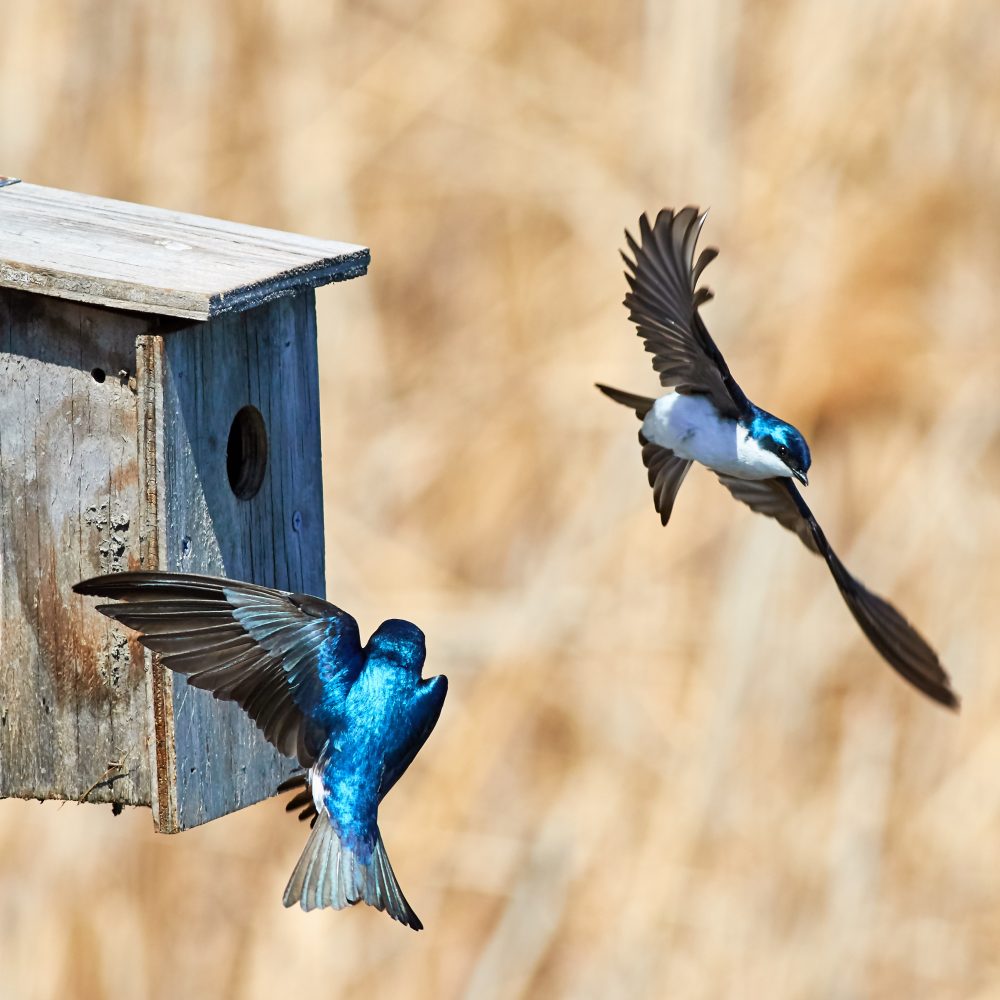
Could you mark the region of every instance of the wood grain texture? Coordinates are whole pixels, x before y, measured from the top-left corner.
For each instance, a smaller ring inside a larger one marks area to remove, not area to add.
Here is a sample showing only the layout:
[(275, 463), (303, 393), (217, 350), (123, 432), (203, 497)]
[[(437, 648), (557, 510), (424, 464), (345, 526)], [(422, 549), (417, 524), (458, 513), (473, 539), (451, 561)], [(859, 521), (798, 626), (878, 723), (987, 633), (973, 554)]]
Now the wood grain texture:
[[(165, 564), (165, 514), (163, 405), (164, 355), (163, 337), (154, 333), (138, 337), (136, 343), (137, 375), (140, 555), (142, 568), (162, 568)], [(149, 769), (152, 776), (150, 802), (156, 830), (176, 831), (176, 760), (172, 718), (173, 673), (158, 664), (156, 656), (150, 650), (144, 650), (149, 711), (147, 715), (147, 744)]]
[[(93, 611), (94, 600), (72, 595), (71, 585), (87, 576), (139, 567), (214, 573), (323, 596), (324, 574), (321, 462), (314, 292), (310, 288), (245, 313), (159, 332), (160, 320), (0, 288), (0, 796), (72, 799), (152, 806), (158, 831), (184, 830), (272, 795), (293, 765), (274, 751), (237, 706), (217, 701), (164, 670), (118, 627)], [(261, 412), (268, 439), (268, 457), (259, 491), (249, 500), (235, 497), (227, 468), (227, 443), (234, 416), (248, 404)]]
[[(176, 331), (163, 338), (162, 463), (163, 566), (171, 570), (216, 574), (321, 596), (325, 594), (321, 462), (314, 292), (306, 290), (254, 310)], [(194, 826), (274, 794), (276, 785), (293, 767), (271, 747), (241, 710), (175, 678), (164, 696), (173, 742), (161, 759), (173, 756), (175, 800), (160, 800), (156, 820), (163, 832)], [(268, 459), (261, 488), (251, 500), (239, 500), (232, 491), (227, 470), (227, 444), (234, 415), (247, 404), (256, 407), (263, 417), (268, 437)]]
[(142, 649), (95, 612), (90, 601), (71, 594), (72, 584), (87, 576), (139, 566), (140, 550), (136, 399), (128, 381), (135, 373), (135, 342), (150, 320), (9, 290), (0, 290), (0, 795), (142, 804), (150, 802), (147, 732), (148, 697)]
[(365, 274), (371, 256), (366, 247), (311, 238), (22, 183), (0, 188), (0, 287), (17, 288), (88, 303), (192, 319), (204, 319), (248, 309), (297, 291)]

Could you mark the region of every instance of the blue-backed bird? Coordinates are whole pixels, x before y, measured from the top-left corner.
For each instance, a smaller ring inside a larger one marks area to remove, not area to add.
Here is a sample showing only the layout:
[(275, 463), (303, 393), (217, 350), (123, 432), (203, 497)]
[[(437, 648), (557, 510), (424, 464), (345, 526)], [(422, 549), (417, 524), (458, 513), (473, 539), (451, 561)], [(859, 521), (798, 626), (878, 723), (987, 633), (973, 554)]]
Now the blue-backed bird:
[(162, 665), (186, 676), (189, 684), (212, 691), (216, 698), (237, 702), (281, 753), (295, 758), (306, 771), (279, 786), (279, 790), (300, 789), (287, 806), (312, 822), (312, 833), (285, 889), (284, 905), (299, 903), (304, 910), (368, 903), (417, 931), (423, 926), (406, 900), (391, 867), (377, 823), (378, 804), (412, 762), (437, 722), (448, 689), (445, 676), (422, 679), (426, 640), (419, 627), (405, 620), (385, 620), (362, 648), (357, 621), (349, 614), (319, 598), (220, 578), (161, 572), (128, 572), (87, 579), (73, 588), (77, 593), (122, 601), (96, 607), (100, 612), (137, 632), (140, 643), (159, 654)]
[(707, 214), (689, 206), (680, 211), (662, 210), (652, 226), (644, 213), (639, 222), (639, 242), (626, 230), (626, 239), (631, 256), (623, 251), (629, 290), (623, 301), (667, 392), (655, 399), (600, 385), (596, 386), (611, 399), (634, 410), (642, 423), (639, 439), (656, 509), (666, 526), (678, 491), (693, 461), (709, 468), (736, 499), (794, 531), (808, 548), (824, 558), (847, 605), (869, 641), (895, 670), (921, 691), (948, 707), (957, 708), (959, 701), (935, 652), (897, 610), (851, 575), (834, 552), (793, 480), (806, 485), (811, 458), (805, 439), (796, 428), (752, 403), (736, 382), (700, 316), (699, 307), (713, 296), (709, 289), (697, 286), (701, 275), (718, 251), (708, 247), (695, 259), (696, 245)]

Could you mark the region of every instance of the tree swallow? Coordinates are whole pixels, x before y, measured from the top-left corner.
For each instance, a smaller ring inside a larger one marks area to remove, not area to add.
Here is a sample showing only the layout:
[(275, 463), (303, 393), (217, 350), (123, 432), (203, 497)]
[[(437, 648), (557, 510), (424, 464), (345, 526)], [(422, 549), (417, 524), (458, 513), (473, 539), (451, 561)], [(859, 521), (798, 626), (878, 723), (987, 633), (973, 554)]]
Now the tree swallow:
[(635, 410), (642, 423), (639, 439), (657, 512), (666, 526), (678, 491), (693, 461), (711, 469), (735, 498), (796, 533), (806, 546), (825, 559), (845, 602), (867, 638), (892, 667), (918, 689), (949, 708), (959, 707), (948, 677), (931, 647), (887, 601), (869, 591), (849, 573), (835, 554), (793, 480), (806, 485), (812, 457), (799, 430), (752, 403), (737, 384), (699, 314), (699, 307), (713, 296), (709, 289), (697, 287), (701, 274), (718, 252), (713, 248), (704, 249), (695, 261), (696, 244), (707, 214), (689, 206), (678, 212), (661, 210), (652, 228), (645, 214), (639, 220), (640, 244), (626, 231), (626, 239), (634, 260), (622, 251), (629, 289), (624, 301), (665, 388), (673, 390), (655, 400), (598, 384), (598, 388), (613, 400)]
[(421, 679), (426, 640), (419, 627), (405, 620), (385, 620), (362, 648), (357, 622), (351, 615), (318, 598), (220, 578), (159, 572), (127, 572), (88, 579), (74, 586), (76, 593), (118, 599), (124, 603), (96, 606), (101, 613), (138, 632), (140, 643), (159, 654), (162, 665), (187, 676), (189, 684), (212, 691), (216, 698), (237, 702), (281, 753), (295, 758), (307, 772), (283, 783), (278, 790), (301, 786), (303, 790), (287, 805), (312, 822), (312, 833), (284, 892), (284, 906), (298, 902), (304, 910), (367, 903), (417, 931), (423, 926), (403, 895), (386, 854), (377, 823), (378, 805), (411, 763), (438, 721), (447, 690), (445, 676)]

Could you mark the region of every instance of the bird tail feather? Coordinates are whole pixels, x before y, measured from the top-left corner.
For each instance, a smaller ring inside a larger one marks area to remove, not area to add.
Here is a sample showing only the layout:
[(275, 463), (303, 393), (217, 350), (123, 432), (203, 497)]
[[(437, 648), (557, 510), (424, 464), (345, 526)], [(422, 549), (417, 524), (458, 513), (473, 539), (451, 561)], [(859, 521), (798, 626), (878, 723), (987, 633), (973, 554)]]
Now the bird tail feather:
[[(385, 851), (380, 832), (375, 828), (374, 844), (352, 848), (343, 842), (327, 814), (322, 813), (313, 827), (309, 839), (286, 887), (283, 901), (286, 908), (298, 902), (304, 911), (326, 907), (340, 909), (362, 902), (384, 911), (398, 921), (416, 930), (422, 929), (423, 925), (404, 897)], [(362, 860), (362, 854), (368, 854), (367, 860)]]
[(604, 394), (616, 402), (634, 410), (639, 419), (643, 419), (655, 403), (655, 399), (631, 393), (598, 383), (596, 387)]

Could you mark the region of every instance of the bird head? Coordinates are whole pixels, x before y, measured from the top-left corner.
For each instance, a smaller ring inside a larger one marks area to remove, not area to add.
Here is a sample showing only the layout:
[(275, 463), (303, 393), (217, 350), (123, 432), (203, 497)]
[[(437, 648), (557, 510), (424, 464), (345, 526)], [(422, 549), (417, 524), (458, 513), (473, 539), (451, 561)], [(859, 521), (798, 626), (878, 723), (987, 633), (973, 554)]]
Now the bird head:
[(391, 619), (383, 622), (371, 636), (367, 648), (370, 655), (375, 655), (382, 659), (394, 660), (404, 667), (415, 670), (420, 673), (426, 654), (425, 637), (421, 629), (409, 621), (397, 619)]
[(811, 463), (811, 455), (807, 444), (802, 434), (793, 426), (768, 413), (760, 411), (753, 422), (752, 433), (761, 448), (771, 453), (777, 460), (775, 474), (795, 478), (804, 485), (808, 485), (807, 473)]

